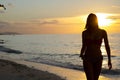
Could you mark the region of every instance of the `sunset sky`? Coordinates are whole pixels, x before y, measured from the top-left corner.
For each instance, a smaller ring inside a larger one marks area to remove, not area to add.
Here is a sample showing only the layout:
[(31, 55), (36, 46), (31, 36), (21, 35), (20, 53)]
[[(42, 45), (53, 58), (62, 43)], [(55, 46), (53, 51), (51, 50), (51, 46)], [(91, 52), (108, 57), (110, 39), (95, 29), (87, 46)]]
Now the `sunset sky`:
[(62, 34), (67, 33), (81, 33), (84, 29), (86, 18), (89, 13), (96, 13), (99, 19), (100, 28), (106, 29), (107, 31), (111, 33), (114, 32), (120, 32), (120, 0), (0, 0), (0, 4), (5, 4), (3, 5), (7, 8), (6, 9), (5, 11), (1, 6), (0, 9), (0, 33), (3, 32), (16, 32), (26, 34), (54, 34), (58, 33)]

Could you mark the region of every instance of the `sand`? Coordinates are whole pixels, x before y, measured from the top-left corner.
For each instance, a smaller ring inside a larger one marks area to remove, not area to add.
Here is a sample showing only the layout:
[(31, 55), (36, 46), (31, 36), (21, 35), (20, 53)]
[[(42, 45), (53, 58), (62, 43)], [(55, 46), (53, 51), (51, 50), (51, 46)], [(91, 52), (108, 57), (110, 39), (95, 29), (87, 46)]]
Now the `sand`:
[(47, 71), (42, 71), (32, 68), (27, 67), (27, 66), (16, 63), (11, 61), (0, 59), (0, 80), (65, 80), (61, 78), (60, 77), (55, 75), (51, 73), (45, 72)]
[[(45, 64), (32, 62), (21, 60), (19, 60), (7, 58), (7, 56), (3, 56), (1, 57), (0, 55), (0, 80), (86, 80), (86, 78), (84, 72), (77, 70), (70, 69), (61, 67), (54, 66)], [(112, 74), (112, 76), (105, 76), (101, 75), (99, 79), (100, 80), (120, 80), (120, 76), (114, 76), (114, 78)]]
[[(86, 80), (86, 78), (84, 72), (76, 70), (66, 68), (54, 66), (49, 65), (40, 63), (29, 62), (25, 61), (21, 61), (17, 60), (19, 61), (15, 61), (22, 64), (28, 64), (26, 65), (31, 66), (35, 68), (36, 69), (44, 71), (48, 71), (49, 72), (57, 75), (61, 77), (62, 78), (66, 79), (67, 80)], [(113, 79), (111, 79), (107, 77), (102, 76), (101, 75), (99, 80), (115, 80)], [(120, 80), (120, 79), (115, 79), (116, 80)]]

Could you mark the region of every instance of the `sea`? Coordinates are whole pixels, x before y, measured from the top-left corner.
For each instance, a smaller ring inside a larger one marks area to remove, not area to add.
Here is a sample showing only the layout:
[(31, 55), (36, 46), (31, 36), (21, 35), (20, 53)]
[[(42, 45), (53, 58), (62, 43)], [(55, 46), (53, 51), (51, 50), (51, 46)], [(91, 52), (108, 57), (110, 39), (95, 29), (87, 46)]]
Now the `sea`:
[[(30, 34), (28, 35), (0, 35), (0, 40), (4, 40), (6, 42), (2, 44), (0, 44), (0, 46), (4, 46), (4, 47), (19, 51), (23, 52), (19, 54), (12, 52), (14, 53), (9, 53), (5, 52), (0, 54), (5, 55), (9, 57), (9, 58), (23, 60), (33, 62), (46, 64), (51, 65), (73, 69), (83, 71), (83, 67), (82, 60), (79, 56), (82, 45), (82, 43), (81, 34)], [(105, 48), (104, 43), (102, 43), (101, 49), (103, 57), (102, 71), (101, 74), (104, 75), (108, 75), (112, 76), (116, 75), (120, 77), (120, 34), (118, 33), (110, 33), (112, 34), (108, 34), (109, 44), (111, 49), (111, 53), (112, 65), (113, 66), (112, 70), (108, 70), (108, 66), (107, 64), (108, 60), (107, 55)]]

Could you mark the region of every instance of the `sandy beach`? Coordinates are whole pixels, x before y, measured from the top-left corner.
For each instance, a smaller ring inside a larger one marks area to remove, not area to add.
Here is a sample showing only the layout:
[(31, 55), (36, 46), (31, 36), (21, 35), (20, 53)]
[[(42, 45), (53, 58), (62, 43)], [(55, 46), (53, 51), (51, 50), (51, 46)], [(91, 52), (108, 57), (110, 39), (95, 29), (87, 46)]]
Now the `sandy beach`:
[(61, 78), (60, 77), (55, 75), (51, 73), (49, 73), (46, 71), (42, 71), (32, 68), (27, 67), (27, 66), (16, 63), (11, 61), (0, 59), (0, 80), (65, 80)]
[[(6, 51), (11, 52), (15, 50), (10, 51), (12, 50), (7, 48), (1, 47), (2, 52), (0, 52), (0, 79), (3, 80), (86, 80), (86, 78), (84, 72), (77, 70), (70, 69), (56, 66), (40, 63), (32, 62), (27, 61), (18, 59), (11, 59), (11, 58), (7, 56)], [(99, 79), (100, 80), (120, 80), (120, 76), (118, 75), (113, 77), (109, 75), (105, 76), (101, 75)], [(16, 50), (15, 52), (17, 52)]]
[[(85, 76), (84, 72), (76, 70), (69, 69), (60, 67), (53, 66), (44, 64), (31, 62), (19, 60), (7, 59), (4, 58), (6, 57), (2, 57), (2, 59), (0, 59), (0, 79), (5, 80), (86, 80), (85, 77)], [(99, 80), (100, 80), (120, 80), (116, 78), (114, 79), (113, 77), (111, 78), (102, 76), (101, 75)]]

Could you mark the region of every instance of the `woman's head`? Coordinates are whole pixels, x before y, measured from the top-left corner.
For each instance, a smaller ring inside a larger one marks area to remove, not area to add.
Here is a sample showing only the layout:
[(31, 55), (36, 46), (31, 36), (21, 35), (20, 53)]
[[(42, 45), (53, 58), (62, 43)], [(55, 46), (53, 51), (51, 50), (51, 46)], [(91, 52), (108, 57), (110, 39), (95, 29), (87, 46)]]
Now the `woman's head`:
[(89, 30), (98, 29), (98, 20), (96, 15), (92, 13), (88, 15), (86, 23), (85, 29)]

